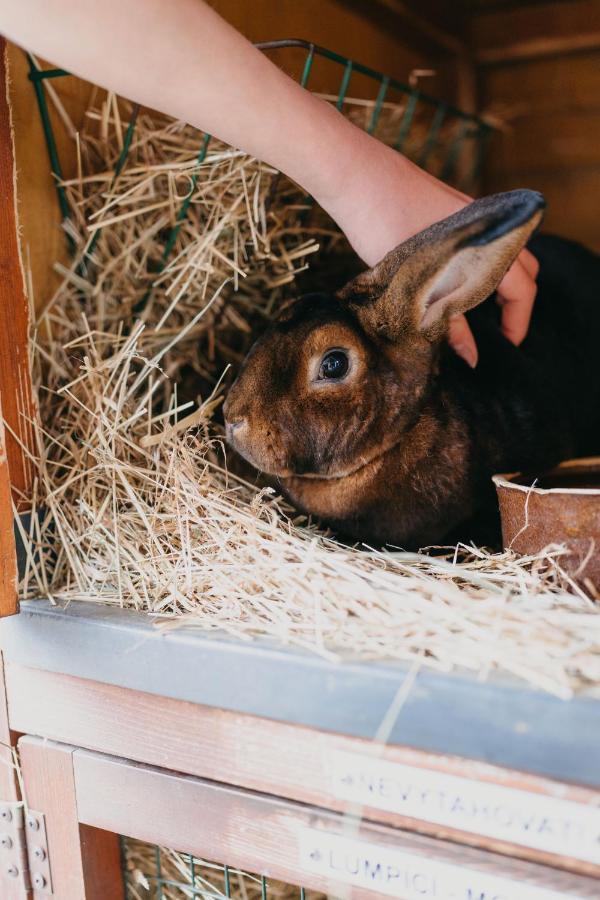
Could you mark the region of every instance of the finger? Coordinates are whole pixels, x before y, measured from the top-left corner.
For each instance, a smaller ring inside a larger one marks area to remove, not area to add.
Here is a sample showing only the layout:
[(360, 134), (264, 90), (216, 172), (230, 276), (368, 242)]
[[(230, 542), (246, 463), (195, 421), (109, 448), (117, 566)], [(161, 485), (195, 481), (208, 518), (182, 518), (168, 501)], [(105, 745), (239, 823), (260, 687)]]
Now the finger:
[(529, 250), (525, 249), (519, 254), (518, 259), (523, 265), (530, 276), (534, 279), (536, 279), (539, 271), (539, 263), (536, 257)]
[(518, 258), (508, 271), (498, 288), (499, 301), (503, 308), (502, 317), (502, 331), (509, 340), (516, 345), (521, 344), (527, 333), (537, 290), (536, 282)]
[(478, 352), (474, 337), (465, 317), (462, 315), (451, 318), (450, 322), (448, 339), (451, 346), (454, 350), (467, 364), (473, 368), (477, 365), (478, 359)]

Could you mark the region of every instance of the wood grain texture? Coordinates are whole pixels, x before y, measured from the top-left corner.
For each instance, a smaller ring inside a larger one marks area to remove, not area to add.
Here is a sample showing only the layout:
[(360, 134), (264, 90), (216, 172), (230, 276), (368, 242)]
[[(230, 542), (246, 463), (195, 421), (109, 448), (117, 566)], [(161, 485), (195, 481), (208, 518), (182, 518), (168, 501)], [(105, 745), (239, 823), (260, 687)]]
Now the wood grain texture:
[(486, 179), (486, 191), (502, 191), (526, 187), (541, 191), (546, 198), (547, 206), (542, 230), (578, 241), (600, 253), (600, 222), (597, 211), (597, 199), (600, 195), (600, 167), (584, 169), (566, 167), (558, 167), (551, 171), (535, 170), (522, 171), (516, 170), (492, 176), (488, 175)]
[[(124, 897), (120, 863), (118, 835), (95, 828), (79, 828), (73, 766), (73, 748), (26, 736), (19, 740), (19, 748), (27, 805), (45, 815), (49, 857), (52, 876), (53, 896), (58, 900), (119, 900)], [(33, 891), (34, 900), (43, 900), (44, 893)]]
[(480, 73), (483, 107), (488, 107), (496, 103), (504, 105), (509, 114), (509, 122), (519, 121), (520, 117), (546, 115), (600, 112), (600, 50), (571, 56), (525, 61), (491, 67)]
[[(21, 253), (29, 271), (35, 308), (39, 309), (47, 302), (59, 283), (59, 278), (52, 268), (55, 261), (68, 262), (68, 256), (56, 191), (33, 85), (28, 77), (29, 66), (24, 51), (19, 47), (8, 43), (7, 54), (9, 81), (9, 94), (12, 118), (16, 167), (17, 203), (20, 232)], [(84, 123), (84, 112), (88, 104), (92, 88), (88, 83), (73, 77), (52, 80), (52, 87), (58, 93), (75, 129), (80, 129)], [(58, 153), (65, 177), (73, 176), (76, 171), (76, 159), (75, 144), (64, 123), (57, 114), (53, 104), (49, 101), (49, 114), (54, 130)]]
[(8, 101), (7, 72), (4, 40), (0, 39), (0, 313), (0, 393), (6, 429), (5, 443), (13, 497), (18, 507), (26, 511), (28, 507), (34, 473), (33, 467), (22, 447), (33, 447), (33, 432), (31, 424), (33, 408), (29, 362), (28, 335), (29, 314), (17, 235), (15, 183), (15, 166), (10, 113)]
[[(7, 802), (16, 802), (21, 799), (17, 781), (11, 749), (15, 743), (15, 736), (9, 727), (7, 701), (4, 677), (4, 665), (2, 653), (0, 650), (0, 800)], [(14, 885), (9, 879), (3, 878), (4, 873), (0, 872), (0, 897), (4, 900), (30, 900), (31, 894)], [(4, 861), (5, 855), (0, 849), (0, 858)]]
[[(598, 896), (598, 881), (552, 869), (483, 852), (365, 822), (354, 821), (324, 810), (221, 785), (78, 749), (73, 756), (78, 811), (81, 822), (174, 848), (219, 862), (317, 890), (330, 891), (339, 896), (340, 884), (303, 870), (299, 864), (299, 839), (302, 828), (322, 829), (328, 833), (359, 837), (366, 842), (415, 854), (427, 862), (450, 863), (467, 870), (514, 879), (519, 884), (542, 887), (564, 893), (565, 897), (593, 898)], [(360, 892), (352, 890), (351, 897), (360, 896)], [(376, 892), (367, 891), (365, 896), (375, 896)]]
[(506, 133), (499, 135), (491, 147), (488, 163), (489, 176), (494, 177), (513, 172), (536, 174), (561, 170), (577, 171), (595, 169), (600, 170), (600, 119), (599, 110), (593, 108), (588, 111), (579, 111), (571, 113), (562, 113), (558, 110), (551, 114), (534, 111), (513, 120), (510, 128)]
[[(479, 67), (479, 87), (483, 108), (497, 113), (507, 124), (507, 131), (496, 134), (488, 146), (483, 185), (486, 193), (525, 187), (540, 190), (545, 196), (548, 204), (543, 229), (573, 239), (600, 252), (600, 222), (597, 212), (597, 199), (600, 194), (600, 48), (596, 50)], [(542, 5), (508, 14), (497, 36), (498, 41), (510, 36), (510, 22), (514, 27), (514, 36), (521, 37), (519, 29), (520, 16), (526, 14), (530, 34), (536, 21), (540, 31), (565, 24), (567, 15), (573, 29), (582, 27), (581, 16), (588, 10), (590, 28), (600, 15), (600, 0), (592, 4), (577, 0), (573, 3)], [(548, 24), (542, 21), (546, 6), (550, 7)]]
[(14, 744), (13, 735), (9, 723), (7, 700), (4, 673), (4, 664), (2, 652), (0, 650), (0, 798), (6, 801), (12, 802), (20, 799), (11, 750)]
[(572, 2), (554, 2), (526, 4), (513, 9), (484, 12), (473, 17), (471, 23), (471, 43), (475, 47), (478, 61), (484, 63), (495, 63), (579, 51), (600, 46), (600, 0), (572, 0)]
[(17, 583), (18, 577), (13, 512), (11, 497), (10, 475), (6, 447), (6, 441), (2, 410), (2, 397), (0, 391), (0, 618), (17, 613), (19, 609)]
[[(350, 805), (334, 795), (332, 785), (336, 751), (343, 750), (368, 755), (375, 751), (370, 742), (184, 702), (68, 676), (7, 664), (7, 683), (10, 723), (15, 729), (129, 759), (344, 812)], [(435, 755), (400, 747), (386, 747), (382, 754), (384, 759), (427, 770), (450, 774), (584, 804), (599, 805), (599, 792), (468, 760)], [(597, 866), (564, 856), (558, 857), (552, 854), (366, 806), (363, 812), (368, 819), (530, 859), (546, 862), (588, 874), (600, 874)]]

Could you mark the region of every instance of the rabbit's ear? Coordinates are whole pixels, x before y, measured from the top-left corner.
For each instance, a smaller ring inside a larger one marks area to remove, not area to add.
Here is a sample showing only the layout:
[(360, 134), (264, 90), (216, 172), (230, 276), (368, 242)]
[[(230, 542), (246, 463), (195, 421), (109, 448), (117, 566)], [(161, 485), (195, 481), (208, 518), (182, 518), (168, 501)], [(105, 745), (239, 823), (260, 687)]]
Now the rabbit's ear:
[(442, 337), (451, 317), (473, 308), (492, 293), (542, 218), (545, 201), (539, 193), (527, 190), (518, 190), (477, 200), (455, 214), (421, 232), (392, 251), (376, 266), (360, 275), (343, 288), (338, 296), (352, 307), (367, 333), (393, 340), (416, 330), (432, 341)]

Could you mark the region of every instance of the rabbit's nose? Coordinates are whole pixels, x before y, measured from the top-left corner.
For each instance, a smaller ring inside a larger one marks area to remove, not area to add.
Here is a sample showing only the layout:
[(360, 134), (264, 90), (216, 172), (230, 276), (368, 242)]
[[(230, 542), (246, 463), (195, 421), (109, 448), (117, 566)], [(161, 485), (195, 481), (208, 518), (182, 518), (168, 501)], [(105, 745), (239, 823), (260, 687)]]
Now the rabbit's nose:
[(244, 417), (235, 417), (226, 421), (226, 435), (228, 440), (232, 441), (235, 437), (239, 437), (241, 433), (245, 431), (247, 427), (247, 419)]

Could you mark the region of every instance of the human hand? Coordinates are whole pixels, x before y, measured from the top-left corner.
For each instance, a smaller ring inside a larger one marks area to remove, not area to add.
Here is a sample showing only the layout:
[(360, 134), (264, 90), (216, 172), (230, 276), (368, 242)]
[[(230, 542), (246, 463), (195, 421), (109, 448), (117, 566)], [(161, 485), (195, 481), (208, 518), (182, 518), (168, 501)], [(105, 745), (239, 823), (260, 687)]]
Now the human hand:
[[(412, 235), (464, 207), (472, 198), (450, 187), (417, 167), (398, 153), (355, 129), (352, 135), (355, 153), (352, 162), (352, 172), (343, 176), (343, 188), (323, 202), (340, 226), (359, 255), (370, 265), (379, 261), (387, 252)], [(536, 281), (539, 265), (530, 251), (524, 249), (507, 272), (497, 290), (498, 301), (502, 308), (502, 332), (516, 346), (523, 341), (527, 333), (537, 290)], [(476, 367), (478, 356), (476, 342), (465, 317), (461, 315), (452, 320), (449, 335), (450, 346), (472, 367)], [(342, 172), (338, 157), (338, 171)]]
[[(525, 339), (528, 330), (537, 291), (536, 279), (539, 269), (539, 263), (529, 250), (523, 249), (504, 277), (497, 290), (498, 302), (502, 308), (501, 328), (503, 333), (513, 344), (518, 345)], [(478, 360), (477, 346), (472, 332), (464, 315), (451, 319), (449, 337), (449, 342), (457, 354), (463, 358), (471, 367), (475, 367)]]

